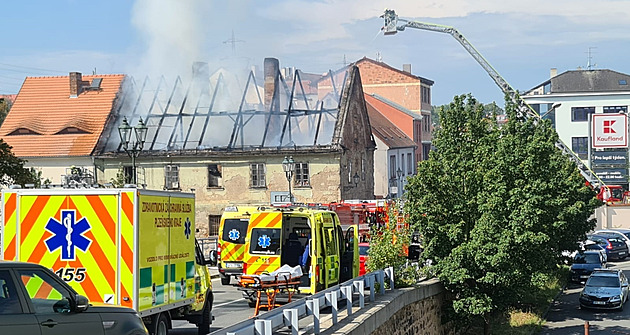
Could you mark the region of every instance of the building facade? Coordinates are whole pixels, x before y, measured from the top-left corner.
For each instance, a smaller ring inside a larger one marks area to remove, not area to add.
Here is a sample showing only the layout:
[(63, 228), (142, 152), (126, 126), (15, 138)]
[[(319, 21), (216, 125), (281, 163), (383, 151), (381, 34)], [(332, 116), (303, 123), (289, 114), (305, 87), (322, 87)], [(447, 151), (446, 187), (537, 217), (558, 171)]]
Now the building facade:
[[(572, 70), (557, 74), (557, 69), (551, 69), (550, 78), (523, 94), (522, 98), (543, 118), (551, 121), (561, 140), (588, 166), (592, 168), (594, 172), (608, 184), (614, 184), (621, 185), (627, 188), (628, 184), (627, 171), (627, 148), (605, 149), (593, 148), (591, 132), (593, 124), (593, 115), (600, 115), (606, 113), (621, 113), (627, 115), (630, 102), (630, 76), (625, 74), (610, 70)], [(619, 152), (625, 156), (625, 162), (618, 164), (601, 164), (594, 158), (606, 152)], [(624, 128), (622, 132), (628, 133), (628, 129)]]

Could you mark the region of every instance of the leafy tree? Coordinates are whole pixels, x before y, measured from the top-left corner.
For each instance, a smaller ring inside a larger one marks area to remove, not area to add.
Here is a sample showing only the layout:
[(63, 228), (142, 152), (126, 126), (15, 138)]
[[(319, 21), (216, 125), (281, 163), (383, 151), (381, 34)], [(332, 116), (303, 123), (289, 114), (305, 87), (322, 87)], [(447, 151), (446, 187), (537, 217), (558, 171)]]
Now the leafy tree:
[(37, 187), (40, 183), (41, 173), (32, 168), (24, 168), (25, 161), (14, 155), (11, 149), (13, 148), (4, 141), (5, 140), (0, 139), (0, 185), (5, 186), (16, 184), (23, 186), (26, 184), (35, 184)]
[(486, 326), (484, 332), (489, 333), (489, 319), (494, 311), (504, 311), (516, 306), (539, 288), (543, 282), (556, 272), (563, 250), (575, 250), (577, 243), (596, 225), (589, 218), (598, 205), (594, 191), (587, 187), (575, 164), (566, 158), (555, 146), (558, 137), (548, 121), (524, 120), (515, 106), (506, 99), (507, 123), (500, 128), (494, 115), (489, 116), (485, 108), (469, 95), (456, 97), (448, 107), (440, 110), (441, 127), (436, 133), (434, 143), (436, 150), (431, 152), (430, 159), (419, 163), (417, 176), (411, 177), (407, 186), (406, 211), (423, 237), (424, 246), (423, 258), (433, 260), (435, 274), (454, 295), (451, 310), (461, 321), (483, 316)]
[(11, 101), (8, 99), (3, 98), (1, 99), (0, 100), (0, 125), (1, 125), (9, 112), (10, 109), (12, 105)]

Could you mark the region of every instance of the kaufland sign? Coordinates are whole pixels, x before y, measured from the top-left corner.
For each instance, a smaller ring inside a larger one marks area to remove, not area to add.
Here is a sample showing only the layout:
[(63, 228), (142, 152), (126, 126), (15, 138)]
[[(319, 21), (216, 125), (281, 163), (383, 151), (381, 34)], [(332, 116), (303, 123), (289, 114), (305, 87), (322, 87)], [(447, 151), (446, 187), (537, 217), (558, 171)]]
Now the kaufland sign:
[(592, 148), (611, 148), (628, 147), (628, 139), (627, 116), (624, 114), (619, 114), (606, 113), (602, 114), (592, 114)]

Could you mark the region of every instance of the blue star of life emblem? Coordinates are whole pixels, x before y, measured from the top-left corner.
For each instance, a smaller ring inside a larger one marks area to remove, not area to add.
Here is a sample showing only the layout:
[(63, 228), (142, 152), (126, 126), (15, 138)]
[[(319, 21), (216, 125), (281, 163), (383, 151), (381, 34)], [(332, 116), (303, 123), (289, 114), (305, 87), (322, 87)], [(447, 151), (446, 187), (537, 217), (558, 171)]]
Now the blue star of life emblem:
[(258, 245), (265, 249), (269, 247), (271, 243), (271, 241), (270, 237), (266, 235), (263, 235), (258, 238)]
[(234, 229), (230, 230), (228, 235), (229, 239), (234, 241), (238, 240), (240, 236), (240, 232), (238, 230)]
[(190, 218), (186, 218), (184, 225), (184, 233), (186, 237), (186, 239), (189, 239), (191, 234), (191, 223), (189, 219)]
[(77, 248), (84, 252), (86, 252), (93, 241), (82, 235), (92, 228), (87, 219), (84, 217), (77, 221), (75, 210), (61, 210), (61, 222), (54, 217), (50, 217), (45, 227), (45, 229), (54, 235), (45, 240), (45, 244), (50, 254), (61, 247), (61, 261), (75, 261), (75, 249)]

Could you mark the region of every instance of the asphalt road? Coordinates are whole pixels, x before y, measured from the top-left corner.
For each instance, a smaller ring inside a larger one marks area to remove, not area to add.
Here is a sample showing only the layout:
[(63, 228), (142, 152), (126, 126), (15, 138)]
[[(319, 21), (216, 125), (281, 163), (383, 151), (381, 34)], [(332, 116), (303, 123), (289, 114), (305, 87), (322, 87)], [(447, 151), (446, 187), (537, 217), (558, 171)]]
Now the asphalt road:
[[(214, 298), (213, 309), (212, 313), (215, 318), (210, 328), (211, 333), (226, 327), (247, 319), (253, 315), (254, 309), (249, 307), (247, 301), (242, 298), (242, 293), (233, 286), (224, 286), (220, 283), (220, 279), (217, 278), (212, 280)], [(181, 335), (197, 335), (197, 330), (196, 326), (185, 321), (179, 321), (177, 320), (173, 322), (173, 330), (168, 334)]]
[[(585, 334), (585, 322), (589, 321), (589, 335), (604, 334), (622, 335), (626, 334), (630, 335), (630, 301), (626, 303), (623, 311), (607, 311), (580, 309), (578, 299), (582, 286), (574, 284), (563, 291), (552, 304), (547, 315), (547, 322), (539, 334), (546, 335), (554, 335)], [(626, 260), (608, 263), (608, 268), (619, 268), (623, 270), (625, 275), (630, 277), (630, 257)]]

